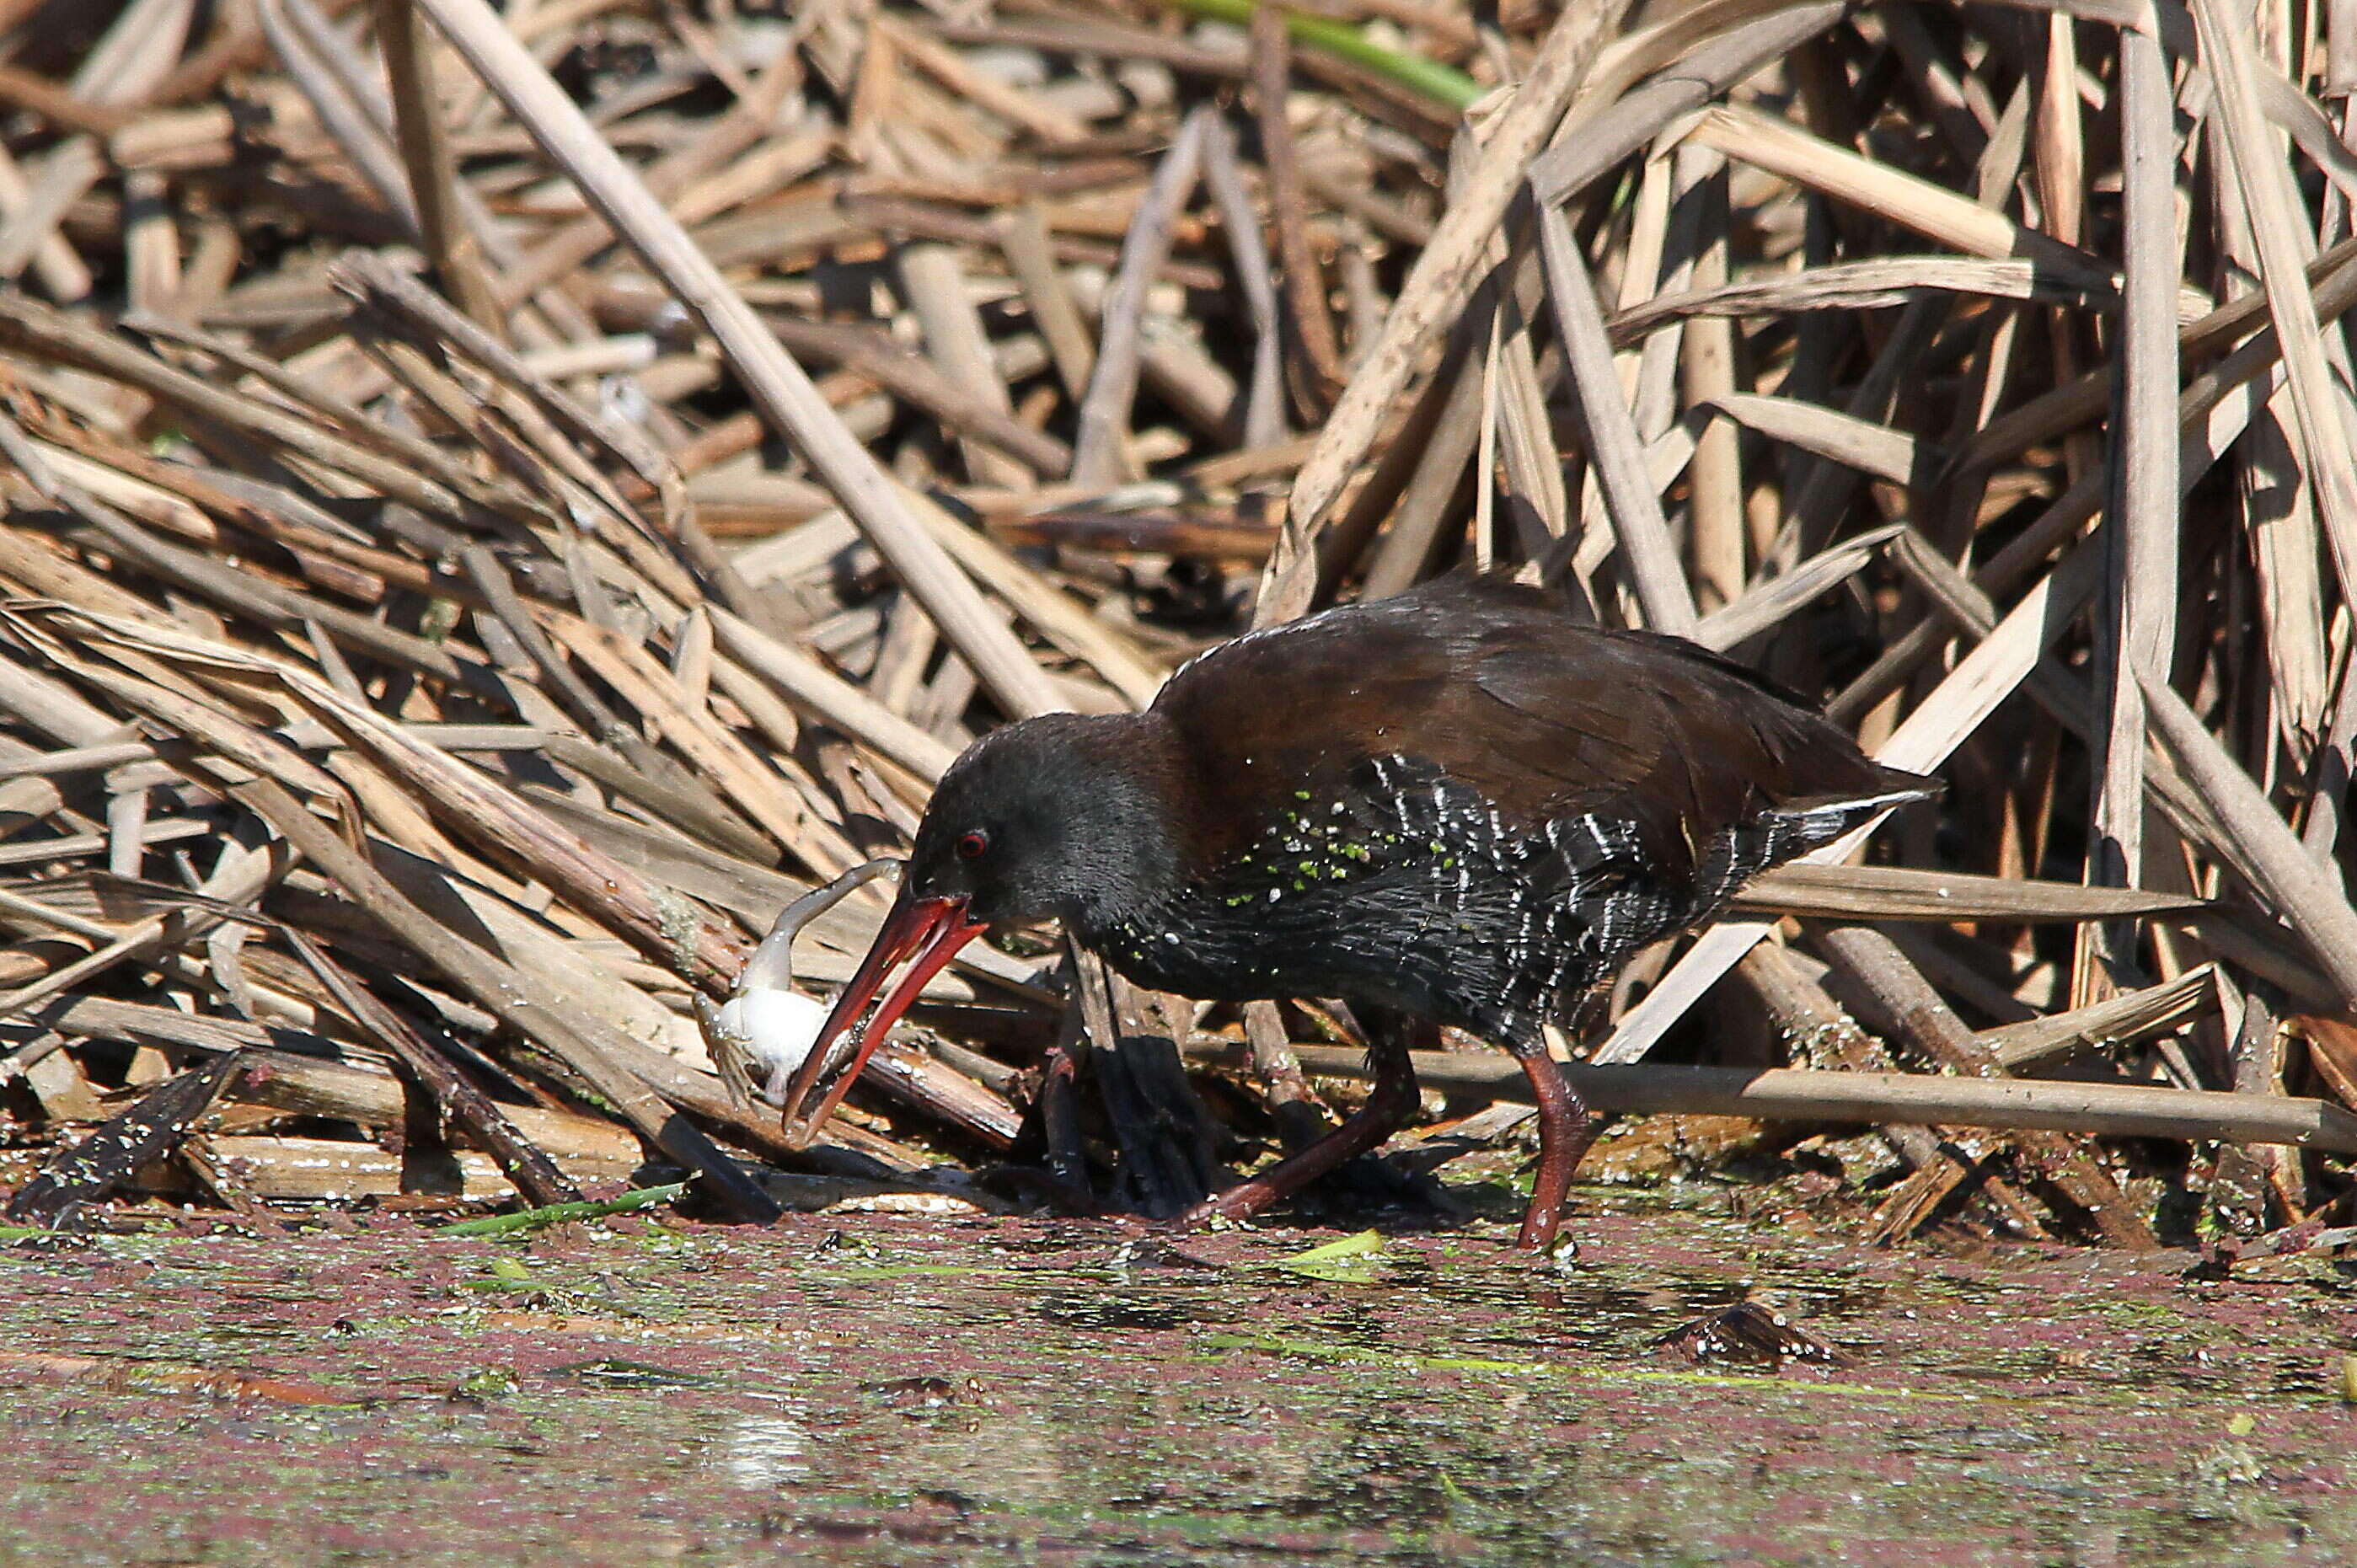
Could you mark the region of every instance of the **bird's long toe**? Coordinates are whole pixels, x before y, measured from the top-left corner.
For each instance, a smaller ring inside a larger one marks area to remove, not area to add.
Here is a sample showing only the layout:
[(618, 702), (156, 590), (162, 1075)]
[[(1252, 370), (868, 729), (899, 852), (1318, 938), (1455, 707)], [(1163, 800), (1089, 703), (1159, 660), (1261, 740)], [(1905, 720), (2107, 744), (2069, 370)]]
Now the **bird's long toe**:
[(1290, 1194), (1290, 1189), (1283, 1189), (1264, 1178), (1255, 1178), (1239, 1183), (1185, 1209), (1169, 1222), (1174, 1230), (1200, 1230), (1218, 1220), (1239, 1221), (1268, 1208)]

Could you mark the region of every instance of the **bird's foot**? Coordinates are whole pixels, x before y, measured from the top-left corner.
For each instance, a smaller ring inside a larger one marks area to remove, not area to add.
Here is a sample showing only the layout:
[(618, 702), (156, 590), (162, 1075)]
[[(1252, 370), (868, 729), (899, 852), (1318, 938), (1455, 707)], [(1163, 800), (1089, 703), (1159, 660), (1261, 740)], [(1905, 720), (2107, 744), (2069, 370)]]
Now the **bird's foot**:
[(1174, 1230), (1197, 1230), (1210, 1228), (1221, 1221), (1232, 1223), (1246, 1219), (1275, 1203), (1285, 1194), (1262, 1178), (1243, 1181), (1187, 1208), (1168, 1221)]
[(1372, 1210), (1405, 1208), (1456, 1220), (1465, 1214), (1442, 1184), (1425, 1175), (1397, 1170), (1382, 1159), (1361, 1155), (1316, 1182), (1283, 1187), (1256, 1178), (1241, 1183), (1189, 1208), (1168, 1222), (1176, 1230), (1196, 1230), (1249, 1219), (1312, 1187), (1313, 1222), (1334, 1221), (1337, 1215), (1362, 1215)]
[(1559, 1206), (1534, 1203), (1526, 1211), (1514, 1244), (1516, 1249), (1560, 1267), (1576, 1260), (1577, 1255), (1577, 1241), (1576, 1236), (1561, 1231), (1562, 1211)]
[(1007, 1163), (986, 1165), (975, 1174), (976, 1184), (995, 1195), (1019, 1203), (1048, 1208), (1066, 1216), (1103, 1219), (1108, 1211), (1084, 1181), (1076, 1181), (1044, 1165)]

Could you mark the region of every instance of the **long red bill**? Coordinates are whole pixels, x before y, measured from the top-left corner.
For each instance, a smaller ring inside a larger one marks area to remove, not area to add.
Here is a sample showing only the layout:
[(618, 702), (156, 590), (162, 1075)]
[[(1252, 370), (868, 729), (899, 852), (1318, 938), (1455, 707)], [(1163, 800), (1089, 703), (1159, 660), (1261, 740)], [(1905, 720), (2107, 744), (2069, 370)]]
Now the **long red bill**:
[[(885, 918), (874, 944), (830, 1012), (809, 1055), (797, 1069), (787, 1088), (781, 1130), (789, 1146), (806, 1147), (832, 1114), (872, 1054), (928, 983), (985, 925), (967, 920), (963, 898), (910, 898), (904, 890)], [(913, 955), (909, 970), (876, 1012), (853, 1029), (896, 965)], [(854, 1050), (837, 1071), (831, 1065), (836, 1042), (850, 1030)], [(826, 1088), (814, 1106), (806, 1104), (823, 1079)]]

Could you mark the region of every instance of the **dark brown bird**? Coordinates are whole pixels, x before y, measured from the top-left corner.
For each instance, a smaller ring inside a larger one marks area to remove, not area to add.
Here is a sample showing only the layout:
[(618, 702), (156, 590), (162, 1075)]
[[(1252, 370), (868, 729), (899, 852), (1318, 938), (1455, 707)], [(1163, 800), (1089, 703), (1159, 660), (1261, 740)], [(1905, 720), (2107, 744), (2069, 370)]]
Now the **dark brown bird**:
[(943, 777), (921, 823), (895, 907), (786, 1095), (791, 1131), (837, 1038), (905, 957), (914, 967), (860, 1034), (857, 1056), (797, 1129), (813, 1131), (925, 980), (990, 921), (1052, 916), (1136, 983), (1203, 999), (1340, 997), (1368, 1025), (1375, 1088), (1364, 1107), (1331, 1134), (1194, 1211), (1243, 1217), (1380, 1144), (1416, 1110), (1412, 1036), (1450, 1024), (1512, 1050), (1529, 1073), (1541, 1115), (1541, 1164), (1519, 1243), (1538, 1248), (1552, 1240), (1571, 1176), (1592, 1134), (1585, 1106), (1546, 1050), (1542, 1032), (1641, 945), (1708, 918), (1749, 878), (1938, 786), (1872, 762), (1837, 728), (1751, 671), (1684, 639), (1579, 624), (1553, 596), (1492, 577), (1458, 577), (1241, 637), (1180, 669), (1145, 713), (1113, 716), (1047, 715), (1004, 727), (977, 741)]

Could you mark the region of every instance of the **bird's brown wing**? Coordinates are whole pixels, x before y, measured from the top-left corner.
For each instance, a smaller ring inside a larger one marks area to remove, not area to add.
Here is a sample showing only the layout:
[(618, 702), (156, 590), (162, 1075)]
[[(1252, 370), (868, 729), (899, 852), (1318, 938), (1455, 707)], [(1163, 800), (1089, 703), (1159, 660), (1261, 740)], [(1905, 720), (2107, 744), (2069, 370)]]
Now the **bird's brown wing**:
[[(1657, 866), (1683, 869), (1704, 842), (1767, 811), (1897, 792), (1916, 782), (1872, 762), (1831, 722), (1773, 694), (1736, 669), (1672, 639), (1590, 632), (1570, 652), (1503, 639), (1485, 647), (1470, 682), (1483, 703), (1469, 706), (1459, 754), (1445, 763), (1457, 774), (1534, 820), (1587, 813), (1629, 822)], [(1520, 779), (1520, 793), (1498, 796)]]
[(1228, 644), (1173, 681), (1155, 705), (1175, 721), (1196, 764), (1200, 841), (1215, 858), (1302, 795), (1321, 800), (1346, 788), (1351, 772), (1370, 758), (1397, 755), (1478, 789), (1507, 820), (1523, 827), (1589, 813), (1633, 825), (1648, 856), (1665, 871), (1690, 865), (1696, 844), (1770, 805), (1893, 790), (1907, 778), (1874, 765), (1831, 723), (1782, 699), (1752, 673), (1682, 639), (1599, 629), (1567, 618), (1544, 596), (1462, 578)]

